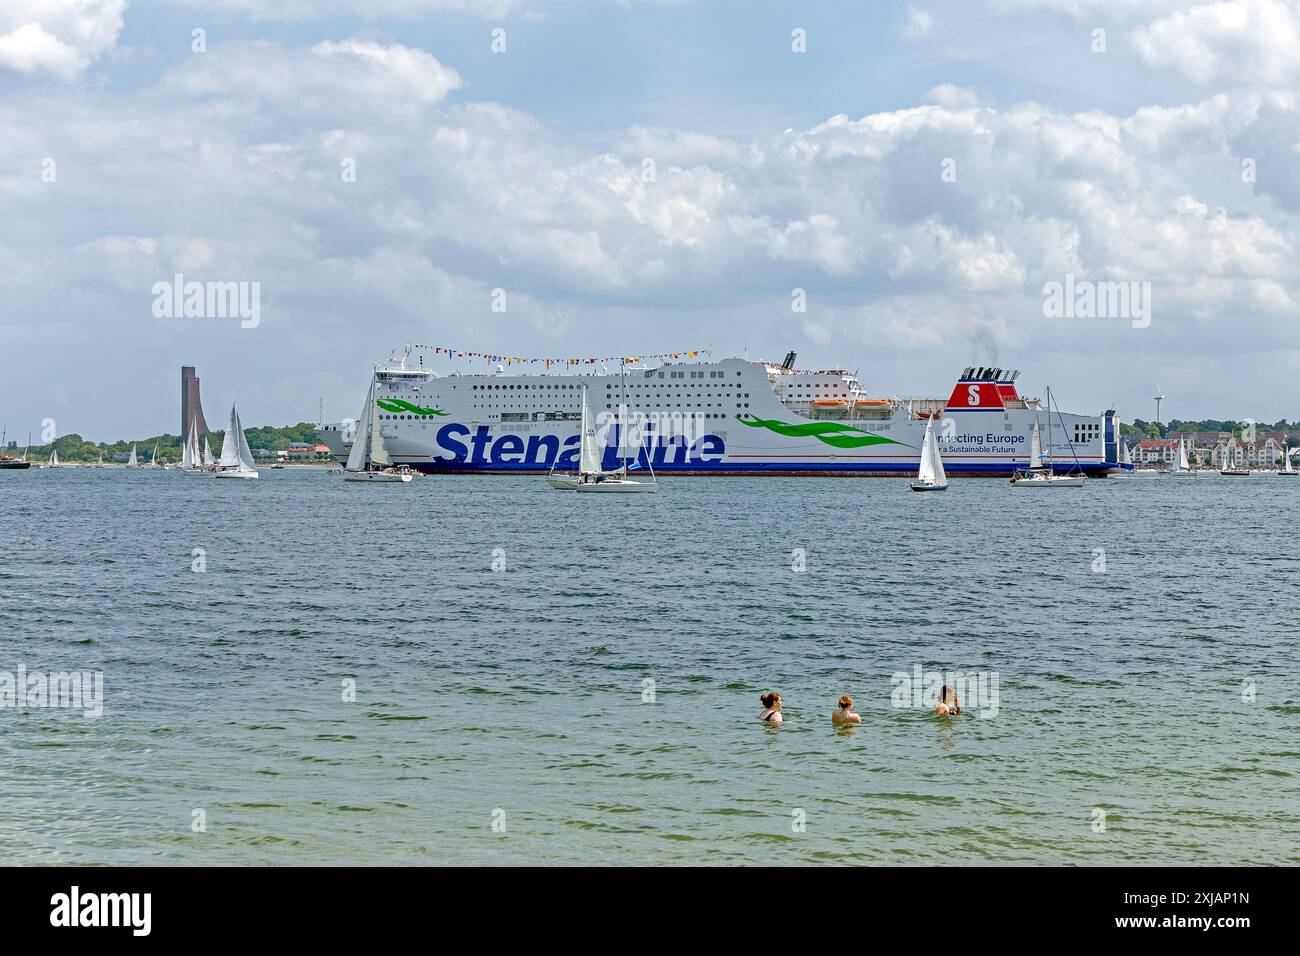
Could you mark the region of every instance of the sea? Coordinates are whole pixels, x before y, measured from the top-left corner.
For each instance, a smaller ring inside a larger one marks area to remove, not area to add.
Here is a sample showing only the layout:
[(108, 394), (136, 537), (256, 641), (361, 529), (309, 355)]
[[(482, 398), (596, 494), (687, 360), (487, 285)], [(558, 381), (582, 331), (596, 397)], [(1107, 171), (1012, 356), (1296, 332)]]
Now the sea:
[[(403, 486), (346, 484), (323, 468), (263, 469), (259, 481), (221, 481), (169, 471), (67, 468), (0, 473), (0, 864), (563, 865), (1275, 864), (1300, 862), (1298, 621), (1300, 478), (1151, 475), (1088, 481), (1083, 489), (1018, 490), (1004, 480), (956, 479), (946, 493), (912, 494), (902, 479), (664, 477), (659, 495), (592, 496), (552, 491), (540, 477), (428, 476)], [(102, 713), (17, 702), (18, 670), (102, 674)], [(960, 679), (961, 715), (935, 718), (926, 686)], [(836, 698), (849, 693), (862, 723), (845, 730), (831, 724)], [(783, 725), (760, 722), (760, 693), (782, 694)]]

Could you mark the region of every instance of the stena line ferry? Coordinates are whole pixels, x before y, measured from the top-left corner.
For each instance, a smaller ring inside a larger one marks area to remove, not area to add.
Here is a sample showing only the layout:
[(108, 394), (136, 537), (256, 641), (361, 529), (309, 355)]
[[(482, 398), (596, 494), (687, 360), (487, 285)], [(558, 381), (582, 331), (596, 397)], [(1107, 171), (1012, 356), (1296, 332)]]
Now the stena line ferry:
[[(916, 476), (927, 420), (934, 418), (945, 470), (952, 476), (1006, 477), (1028, 465), (1030, 438), (1036, 421), (1053, 466), (1099, 478), (1132, 467), (1117, 461), (1118, 423), (1114, 409), (1093, 416), (1052, 412), (1036, 398), (1021, 397), (1015, 382), (1020, 372), (988, 367), (966, 367), (947, 398), (869, 397), (855, 374), (842, 370), (796, 370), (794, 351), (781, 364), (732, 358), (717, 361), (626, 366), (597, 374), (509, 374), (499, 365), (494, 373), (441, 375), (426, 367), (408, 367), (411, 346), (375, 370), (375, 398), (385, 445), (394, 462), (425, 473), (539, 473), (576, 468), (584, 386), (600, 421), (606, 468), (652, 466), (657, 475)], [(347, 460), (355, 420), (320, 426), (317, 434), (340, 462)]]

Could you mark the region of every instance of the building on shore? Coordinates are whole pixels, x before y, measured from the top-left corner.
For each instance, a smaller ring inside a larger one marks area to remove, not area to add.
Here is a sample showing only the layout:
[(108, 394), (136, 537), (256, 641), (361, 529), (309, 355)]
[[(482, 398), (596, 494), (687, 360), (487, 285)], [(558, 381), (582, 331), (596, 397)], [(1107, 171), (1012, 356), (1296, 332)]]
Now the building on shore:
[(280, 456), (301, 460), (312, 460), (329, 456), (330, 450), (328, 446), (318, 443), (292, 442), (287, 452), (280, 452)]
[(1220, 469), (1228, 467), (1229, 461), (1237, 467), (1264, 469), (1275, 469), (1281, 467), (1286, 442), (1273, 435), (1256, 435), (1255, 441), (1246, 441), (1233, 437), (1218, 442), (1209, 449), (1209, 459), (1212, 466)]
[(1249, 442), (1236, 437), (1228, 432), (1172, 432), (1166, 439), (1142, 438), (1130, 447), (1134, 465), (1141, 468), (1169, 468), (1177, 456), (1179, 443), (1185, 441), (1189, 463), (1194, 467), (1226, 468), (1229, 460), (1238, 467), (1261, 469), (1275, 469), (1281, 466), (1285, 450), (1300, 441), (1300, 436), (1292, 436), (1282, 432), (1257, 432)]
[(1177, 453), (1177, 442), (1169, 439), (1159, 439), (1149, 438), (1139, 440), (1132, 449), (1133, 463), (1138, 467), (1158, 467), (1171, 465)]

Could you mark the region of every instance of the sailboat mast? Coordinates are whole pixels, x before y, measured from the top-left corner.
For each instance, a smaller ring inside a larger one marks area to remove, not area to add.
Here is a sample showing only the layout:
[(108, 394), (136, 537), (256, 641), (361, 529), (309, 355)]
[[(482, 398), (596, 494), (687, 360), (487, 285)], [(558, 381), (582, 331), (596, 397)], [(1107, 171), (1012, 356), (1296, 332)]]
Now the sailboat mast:
[(621, 465), (621, 470), (625, 475), (629, 469), (626, 453), (627, 446), (625, 439), (626, 428), (627, 406), (625, 375), (626, 359), (620, 358), (620, 383), (621, 391), (619, 415), (619, 434), (618, 441)]

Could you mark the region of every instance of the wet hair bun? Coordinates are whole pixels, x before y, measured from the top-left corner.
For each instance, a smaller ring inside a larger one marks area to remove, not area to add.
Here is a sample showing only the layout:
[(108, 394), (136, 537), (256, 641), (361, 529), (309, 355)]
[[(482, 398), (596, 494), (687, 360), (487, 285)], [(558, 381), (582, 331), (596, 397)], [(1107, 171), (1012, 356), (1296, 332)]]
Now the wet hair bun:
[(772, 692), (760, 695), (760, 702), (766, 707), (770, 708), (779, 698), (779, 694)]

